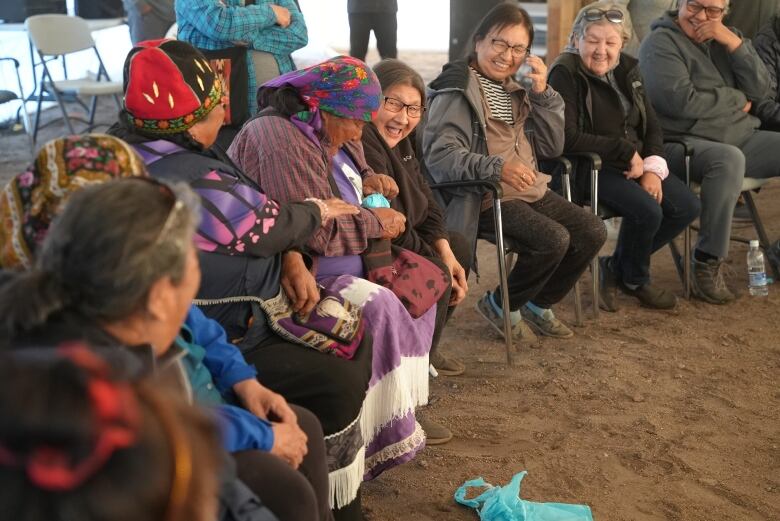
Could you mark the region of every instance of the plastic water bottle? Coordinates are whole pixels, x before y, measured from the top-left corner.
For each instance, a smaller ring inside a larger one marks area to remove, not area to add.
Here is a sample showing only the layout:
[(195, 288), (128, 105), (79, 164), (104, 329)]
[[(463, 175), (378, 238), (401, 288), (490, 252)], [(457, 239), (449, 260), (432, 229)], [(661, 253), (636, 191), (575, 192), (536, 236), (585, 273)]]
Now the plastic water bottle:
[(759, 240), (750, 240), (750, 248), (747, 254), (747, 261), (749, 281), (749, 291), (752, 296), (768, 296), (767, 278), (765, 270), (764, 255), (759, 246)]

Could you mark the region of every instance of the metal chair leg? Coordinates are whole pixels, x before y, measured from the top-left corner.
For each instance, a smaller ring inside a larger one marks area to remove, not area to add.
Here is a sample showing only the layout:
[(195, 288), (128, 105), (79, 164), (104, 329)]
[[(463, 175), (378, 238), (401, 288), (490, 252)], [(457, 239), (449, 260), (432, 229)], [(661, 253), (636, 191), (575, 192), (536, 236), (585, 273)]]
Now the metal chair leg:
[[(582, 310), (581, 293), (579, 279), (575, 284), (573, 289), (574, 295), (575, 317), (575, 325), (581, 327), (584, 323)], [(572, 198), (570, 176), (568, 173), (564, 172), (562, 175), (564, 196), (568, 202), (572, 202)]]
[(503, 231), (501, 213), (501, 203), (500, 199), (494, 199), (493, 216), (494, 214), (494, 224), (496, 235), (496, 243), (500, 284), (502, 300), (501, 306), (504, 324), (504, 333), (507, 361), (510, 366), (514, 364), (514, 356), (511, 319), (510, 314), (509, 296), (506, 261), (504, 254), (504, 248)]
[[(742, 195), (748, 208), (755, 229), (758, 235), (760, 244), (763, 250), (766, 251), (770, 246), (770, 241), (759, 213), (751, 192), (749, 191), (743, 191)], [(769, 262), (775, 280), (780, 280), (780, 269), (771, 262)]]
[[(591, 263), (593, 297), (593, 315), (594, 319), (598, 319), (599, 315), (599, 266), (598, 255), (596, 255)], [(598, 212), (598, 175), (599, 171), (597, 169), (593, 169), (591, 173), (591, 203), (592, 211), (595, 216), (600, 218)]]

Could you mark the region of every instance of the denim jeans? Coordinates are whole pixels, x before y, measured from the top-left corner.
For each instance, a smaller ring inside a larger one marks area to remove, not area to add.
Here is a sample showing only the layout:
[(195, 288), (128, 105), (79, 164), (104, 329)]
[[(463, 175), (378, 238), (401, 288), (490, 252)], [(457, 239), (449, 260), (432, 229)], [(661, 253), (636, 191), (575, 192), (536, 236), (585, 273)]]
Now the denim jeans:
[[(502, 221), (505, 239), (517, 249), (518, 258), (508, 278), (510, 311), (516, 310), (529, 301), (542, 308), (548, 308), (562, 299), (570, 290), (606, 240), (606, 229), (601, 219), (584, 209), (569, 202), (554, 192), (548, 190), (542, 199), (531, 204), (518, 200), (502, 201)], [(479, 231), (494, 233), (493, 211), (487, 210), (480, 214)], [(496, 290), (496, 302), (501, 302), (500, 285)]]
[(604, 167), (599, 174), (599, 202), (622, 217), (622, 222), (616, 247), (612, 257), (611, 267), (626, 284), (641, 285), (650, 282), (650, 258), (653, 253), (665, 245), (683, 231), (700, 213), (700, 203), (695, 195), (680, 179), (670, 174), (662, 183), (662, 200), (661, 205), (641, 187), (637, 180), (629, 180), (616, 168)]

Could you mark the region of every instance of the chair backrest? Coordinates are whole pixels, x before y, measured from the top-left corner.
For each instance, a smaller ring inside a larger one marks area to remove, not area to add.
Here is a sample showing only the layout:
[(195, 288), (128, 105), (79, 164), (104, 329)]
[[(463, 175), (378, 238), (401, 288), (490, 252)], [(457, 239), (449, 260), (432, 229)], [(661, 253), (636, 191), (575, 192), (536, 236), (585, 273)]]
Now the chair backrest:
[(33, 15), (25, 20), (25, 27), (33, 44), (41, 54), (52, 56), (67, 54), (94, 47), (94, 42), (87, 22), (79, 17), (60, 14)]

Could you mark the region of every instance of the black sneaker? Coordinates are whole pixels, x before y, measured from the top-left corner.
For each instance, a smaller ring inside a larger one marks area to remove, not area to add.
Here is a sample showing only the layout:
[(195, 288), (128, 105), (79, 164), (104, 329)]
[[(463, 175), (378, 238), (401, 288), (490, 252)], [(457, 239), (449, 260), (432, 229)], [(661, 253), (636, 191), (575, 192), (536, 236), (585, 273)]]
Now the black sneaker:
[(640, 286), (635, 289), (630, 288), (624, 284), (620, 283), (620, 289), (626, 294), (637, 298), (642, 306), (653, 309), (659, 309), (663, 310), (672, 309), (677, 305), (677, 297), (672, 293), (662, 288), (653, 285), (649, 283)]
[(619, 308), (617, 301), (617, 297), (618, 279), (615, 273), (610, 269), (610, 257), (604, 256), (599, 258), (599, 308), (608, 312), (616, 312)]
[(725, 304), (732, 301), (736, 298), (726, 285), (723, 274), (723, 270), (725, 265), (724, 261), (717, 259), (711, 259), (705, 262), (698, 261), (692, 257), (692, 287), (694, 295), (707, 302), (713, 304)]

